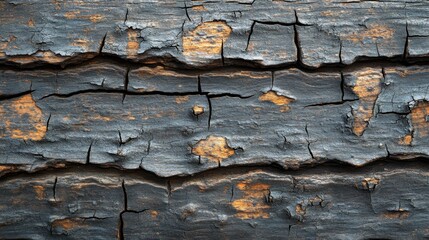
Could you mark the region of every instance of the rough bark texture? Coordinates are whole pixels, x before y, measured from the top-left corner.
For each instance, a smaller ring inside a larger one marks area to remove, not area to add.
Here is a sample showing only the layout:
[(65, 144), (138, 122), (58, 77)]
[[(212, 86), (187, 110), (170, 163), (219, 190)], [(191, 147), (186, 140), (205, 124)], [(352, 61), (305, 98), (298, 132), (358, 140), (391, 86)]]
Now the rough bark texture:
[(76, 0), (70, 1), (6, 0), (0, 3), (0, 238), (5, 239), (261, 239), (380, 239), (429, 238), (429, 230), (426, 223), (429, 216), (429, 164), (429, 2), (424, 0), (405, 1), (401, 0), (362, 1), (348, 0), (236, 0), (210, 1)]

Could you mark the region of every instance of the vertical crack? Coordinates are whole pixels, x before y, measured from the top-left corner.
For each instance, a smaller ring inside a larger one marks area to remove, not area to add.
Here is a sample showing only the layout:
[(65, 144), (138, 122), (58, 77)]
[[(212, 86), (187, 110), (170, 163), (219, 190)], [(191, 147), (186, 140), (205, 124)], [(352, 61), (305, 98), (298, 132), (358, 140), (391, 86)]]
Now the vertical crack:
[(150, 132), (149, 135), (150, 133), (150, 138), (148, 140), (148, 144), (147, 146), (145, 155), (141, 158), (139, 168), (144, 170), (143, 163), (144, 158), (150, 154), (151, 144), (151, 143), (153, 139), (153, 136)]
[(124, 91), (122, 101), (123, 104), (126, 96), (127, 90), (128, 92), (129, 77), (130, 67), (128, 67), (125, 74), (124, 81)]
[(125, 26), (128, 19), (128, 16), (129, 10), (127, 7), (125, 16), (124, 20), (124, 24)]
[(385, 148), (387, 155), (386, 157), (389, 158), (391, 155), (389, 150), (387, 144), (383, 144), (385, 145)]
[(221, 57), (222, 65), (224, 66), (225, 65), (224, 50), (224, 42), (222, 38), (221, 47)]
[(299, 21), (298, 15), (296, 9), (294, 9), (294, 13), (295, 21), (294, 25), (302, 25)]
[(404, 49), (402, 60), (405, 62), (407, 62), (407, 58), (409, 54), (409, 48), (408, 50), (409, 46), (408, 47), (409, 43), (409, 35), (408, 26), (408, 22), (406, 22), (406, 37)]
[(210, 130), (211, 123), (212, 113), (212, 106), (210, 97), (207, 95), (206, 96), (208, 101), (209, 109), (208, 124), (208, 130)]
[(58, 180), (58, 177), (55, 177), (54, 183), (53, 186), (53, 196), (55, 202), (56, 200), (56, 188)]
[(101, 54), (104, 47), (106, 38), (107, 36), (107, 31), (106, 33), (102, 39), (101, 43), (100, 41), (100, 46), (98, 50), (98, 54)]
[(119, 140), (119, 146), (123, 145), (124, 144), (121, 134), (120, 130), (118, 130)]
[(201, 94), (202, 94), (202, 90), (201, 81), (200, 75), (199, 74), (197, 78), (198, 80), (198, 93)]
[(309, 139), (308, 125), (306, 123), (305, 127), (305, 131), (307, 135), (307, 140), (306, 138), (307, 143), (307, 147), (312, 159), (314, 159), (314, 156), (311, 150), (310, 145), (311, 143)]
[(128, 210), (128, 206), (127, 193), (125, 184), (125, 180), (123, 178), (122, 183), (122, 188), (124, 196), (124, 211), (127, 211)]
[(128, 205), (127, 194), (125, 185), (125, 181), (123, 178), (122, 183), (122, 187), (124, 198), (123, 196), (124, 206), (124, 210), (119, 214), (119, 218), (118, 235), (118, 239), (120, 240), (124, 240), (124, 232), (123, 230), (124, 226), (123, 215), (128, 209)]
[(47, 118), (46, 129), (46, 133), (49, 129), (49, 125), (51, 117), (51, 113), (50, 112), (48, 119)]
[(344, 102), (345, 92), (344, 88), (345, 86), (345, 79), (344, 74), (341, 70), (340, 74), (341, 78), (341, 82), (340, 85), (341, 83), (340, 89), (341, 87), (341, 101)]
[(339, 59), (341, 65), (343, 63), (342, 56), (342, 49), (343, 47), (341, 39), (340, 40), (340, 44), (339, 55)]
[(377, 57), (380, 57), (380, 54), (378, 44), (376, 41), (375, 44), (377, 53)]
[(254, 22), (252, 23), (248, 38), (246, 47), (245, 51), (248, 51), (249, 44), (250, 44), (251, 35), (253, 34), (253, 30), (256, 23), (256, 21), (252, 21)]
[[(297, 50), (297, 64), (298, 66), (302, 66), (303, 65), (302, 56), (302, 51), (299, 40), (299, 36), (297, 28), (297, 24), (295, 24), (293, 25), (294, 33), (294, 40), (295, 46)], [(296, 22), (298, 22), (297, 15), (296, 16)]]
[(90, 159), (91, 149), (94, 141), (93, 140), (90, 144), (90, 145), (87, 152), (86, 160), (86, 164), (90, 164)]
[(184, 2), (184, 6), (186, 17), (187, 15), (188, 20), (192, 22), (192, 20), (189, 15), (188, 12), (188, 8), (186, 4), (186, 0)]

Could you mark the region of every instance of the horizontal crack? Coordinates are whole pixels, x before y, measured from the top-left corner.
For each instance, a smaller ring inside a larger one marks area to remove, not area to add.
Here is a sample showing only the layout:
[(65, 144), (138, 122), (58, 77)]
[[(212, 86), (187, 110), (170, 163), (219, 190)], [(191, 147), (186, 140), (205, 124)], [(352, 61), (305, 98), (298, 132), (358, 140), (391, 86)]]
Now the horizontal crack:
[(86, 90), (82, 90), (69, 93), (65, 94), (60, 94), (56, 93), (45, 95), (37, 100), (41, 100), (52, 97), (66, 98), (81, 94), (92, 93), (108, 93), (117, 94), (132, 95), (149, 96), (153, 95), (172, 96), (207, 96), (210, 98), (229, 97), (240, 98), (245, 99), (253, 96), (242, 96), (238, 94), (226, 93), (217, 94), (213, 94), (209, 92), (198, 92), (200, 91), (192, 92), (170, 92), (156, 91), (138, 92), (121, 90), (107, 89), (88, 89)]
[[(124, 58), (116, 55), (101, 53), (92, 58), (75, 62), (67, 60), (68, 64), (64, 63), (56, 64), (43, 62), (39, 64), (36, 63), (24, 65), (20, 65), (5, 61), (0, 63), (0, 70), (14, 70), (18, 71), (27, 70), (62, 70), (77, 67), (83, 67), (95, 62), (108, 63), (130, 68), (131, 70), (146, 66), (151, 67), (162, 66), (172, 70), (183, 71), (188, 71), (190, 70), (202, 73), (220, 69), (235, 69), (259, 71), (274, 71), (292, 69), (298, 69), (307, 72), (319, 72), (340, 71), (346, 69), (360, 67), (367, 67), (369, 64), (371, 67), (382, 66), (388, 66), (392, 65), (396, 66), (429, 65), (429, 57), (409, 57), (405, 60), (402, 56), (386, 57), (360, 57), (352, 63), (347, 65), (339, 62), (338, 63), (322, 64), (318, 68), (304, 65), (298, 61), (294, 62), (268, 66), (264, 66), (256, 62), (240, 59), (235, 59), (225, 58), (226, 65), (210, 65), (210, 64), (199, 66), (180, 62), (174, 58), (160, 57), (137, 61)], [(78, 58), (79, 56), (74, 57)]]
[(429, 168), (429, 156), (423, 156), (418, 154), (414, 155), (393, 155), (391, 154), (387, 157), (378, 158), (361, 166), (356, 166), (349, 163), (334, 159), (318, 159), (324, 161), (318, 162), (313, 162), (301, 165), (299, 168), (291, 168), (285, 169), (277, 163), (259, 164), (251, 164), (224, 166), (217, 168), (209, 169), (190, 175), (178, 175), (166, 177), (158, 175), (150, 171), (141, 168), (137, 169), (124, 169), (117, 165), (103, 164), (86, 164), (71, 162), (60, 162), (64, 165), (60, 168), (54, 164), (41, 168), (36, 171), (30, 172), (20, 169), (13, 172), (5, 173), (0, 177), (0, 181), (4, 181), (13, 178), (20, 178), (42, 176), (59, 175), (72, 172), (80, 172), (84, 171), (95, 174), (116, 173), (121, 176), (126, 176), (134, 178), (144, 178), (150, 180), (158, 181), (161, 185), (166, 182), (179, 179), (184, 180), (189, 180), (202, 175), (224, 175), (230, 173), (241, 173), (254, 170), (266, 170), (264, 171), (280, 174), (297, 175), (305, 173), (314, 173), (318, 172), (327, 174), (335, 172), (340, 173), (355, 173), (364, 172), (378, 166), (385, 166), (390, 165), (399, 168), (404, 168), (405, 166), (418, 164), (423, 168)]
[(7, 100), (20, 97), (31, 93), (35, 90), (30, 90), (28, 91), (27, 91), (15, 94), (4, 94), (0, 95), (0, 101)]
[(353, 99), (355, 100), (344, 100), (336, 102), (330, 102), (322, 103), (312, 104), (304, 106), (304, 108), (311, 107), (323, 106), (336, 105), (341, 105), (348, 102), (354, 102), (359, 100), (357, 99)]

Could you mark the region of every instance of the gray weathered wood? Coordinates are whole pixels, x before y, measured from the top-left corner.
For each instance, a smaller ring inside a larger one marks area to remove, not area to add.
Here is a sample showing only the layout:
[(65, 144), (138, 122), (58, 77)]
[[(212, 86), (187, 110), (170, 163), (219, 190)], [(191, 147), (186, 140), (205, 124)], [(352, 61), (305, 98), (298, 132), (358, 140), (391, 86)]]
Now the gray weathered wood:
[(268, 0), (246, 1), (191, 1), (187, 0), (175, 1), (60, 1), (51, 2), (36, 0), (29, 1), (15, 0), (1, 2), (0, 51), (0, 60), (5, 63), (23, 65), (46, 64), (64, 65), (94, 57), (102, 53), (134, 61), (153, 63), (173, 64), (177, 62), (193, 67), (218, 66), (223, 64), (240, 64), (264, 66), (272, 66), (294, 64), (299, 61), (308, 67), (318, 67), (328, 64), (350, 64), (363, 58), (391, 58), (417, 60), (428, 56), (428, 46), (429, 26), (427, 22), (428, 8), (428, 1), (421, 0), (408, 2), (402, 1), (351, 1), (347, 0), (335, 1), (272, 1)]

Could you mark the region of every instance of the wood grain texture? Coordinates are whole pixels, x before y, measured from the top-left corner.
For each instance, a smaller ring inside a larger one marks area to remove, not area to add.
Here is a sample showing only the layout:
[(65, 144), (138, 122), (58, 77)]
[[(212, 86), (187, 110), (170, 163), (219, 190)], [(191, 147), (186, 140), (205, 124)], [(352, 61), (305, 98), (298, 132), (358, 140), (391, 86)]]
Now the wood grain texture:
[(243, 238), (255, 239), (266, 238), (282, 239), (325, 238), (333, 239), (356, 238), (398, 238), (419, 239), (427, 237), (426, 219), (428, 206), (426, 189), (428, 185), (428, 164), (423, 162), (391, 163), (383, 162), (360, 169), (340, 167), (319, 167), (302, 171), (292, 171), (286, 172), (273, 169), (244, 168), (231, 170), (215, 170), (192, 178), (170, 179), (157, 179), (153, 176), (136, 172), (113, 171), (105, 169), (72, 167), (67, 170), (57, 170), (35, 175), (29, 174), (9, 177), (1, 181), (0, 187), (3, 195), (0, 201), (0, 238), (63, 239), (117, 239), (155, 239)]
[[(427, 142), (427, 117), (429, 113), (427, 93), (429, 72), (425, 66), (399, 67), (368, 67), (355, 70), (322, 72), (306, 72), (296, 69), (281, 70), (272, 72), (232, 70), (182, 73), (157, 67), (144, 67), (133, 70), (105, 63), (97, 63), (88, 68), (80, 67), (63, 70), (2, 71), (1, 78), (5, 100), (1, 101), (1, 164), (14, 166), (26, 171), (34, 171), (60, 163), (74, 162), (112, 166), (125, 169), (145, 169), (161, 176), (188, 175), (219, 167), (242, 165), (276, 164), (286, 169), (335, 160), (358, 166), (383, 158), (414, 158), (428, 155)], [(205, 138), (213, 141), (199, 145)]]
[(72, 1), (8, 0), (1, 3), (0, 50), (0, 58), (2, 62), (21, 65), (48, 64), (63, 65), (104, 54), (113, 55), (125, 59), (147, 63), (160, 62), (167, 64), (178, 62), (184, 65), (201, 68), (208, 66), (233, 65), (281, 66), (298, 63), (314, 68), (329, 64), (350, 64), (361, 59), (376, 58), (408, 59), (414, 61), (428, 56), (428, 46), (429, 26), (426, 20), (429, 10), (427, 1), (351, 1), (347, 0), (335, 1), (272, 1), (268, 0), (246, 1), (191, 1), (187, 0), (175, 1)]
[(71, 0), (0, 0), (0, 239), (353, 239), (429, 239), (427, 224), (428, 214), (429, 138), (429, 2), (425, 0), (316, 0)]

